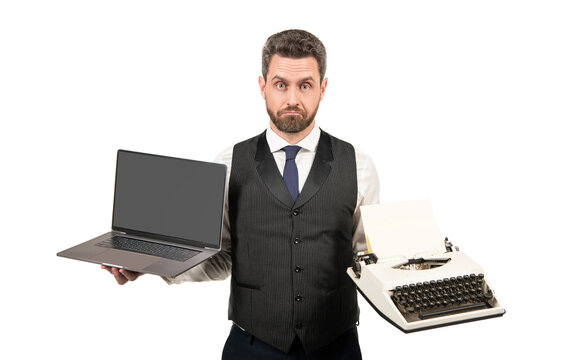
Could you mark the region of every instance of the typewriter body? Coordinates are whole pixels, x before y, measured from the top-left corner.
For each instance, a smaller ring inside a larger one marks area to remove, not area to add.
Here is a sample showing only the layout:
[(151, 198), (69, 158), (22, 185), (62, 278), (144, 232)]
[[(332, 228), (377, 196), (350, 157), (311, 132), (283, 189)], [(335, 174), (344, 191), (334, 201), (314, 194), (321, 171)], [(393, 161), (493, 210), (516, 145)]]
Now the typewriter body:
[(429, 200), (361, 207), (362, 217), (368, 244), (368, 251), (357, 255), (351, 268), (346, 271), (357, 286), (361, 294), (382, 317), (406, 333), (465, 322), (501, 316), (505, 313), (483, 271), (482, 267), (440, 235), (434, 222)]

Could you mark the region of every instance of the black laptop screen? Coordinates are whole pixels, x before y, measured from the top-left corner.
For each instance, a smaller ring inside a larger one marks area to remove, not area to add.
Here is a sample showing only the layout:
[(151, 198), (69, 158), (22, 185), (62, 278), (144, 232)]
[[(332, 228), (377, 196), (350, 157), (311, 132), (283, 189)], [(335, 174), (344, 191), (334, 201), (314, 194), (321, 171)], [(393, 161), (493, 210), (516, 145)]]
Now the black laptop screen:
[(158, 235), (200, 246), (217, 248), (220, 243), (223, 213), (226, 170), (226, 165), (118, 150), (113, 218), (113, 229), (143, 235)]

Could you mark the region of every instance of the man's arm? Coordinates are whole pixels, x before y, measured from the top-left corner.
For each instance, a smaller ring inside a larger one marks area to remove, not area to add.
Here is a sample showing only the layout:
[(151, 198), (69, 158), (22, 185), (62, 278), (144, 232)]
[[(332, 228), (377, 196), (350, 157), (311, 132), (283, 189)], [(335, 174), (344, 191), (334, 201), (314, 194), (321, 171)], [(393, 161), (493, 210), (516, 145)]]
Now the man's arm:
[(379, 204), (380, 188), (378, 174), (374, 164), (370, 157), (356, 149), (355, 151), (356, 156), (358, 191), (358, 196), (356, 209), (353, 218), (353, 252), (355, 253), (362, 251), (366, 251), (367, 247), (364, 230), (361, 220), (361, 213), (360, 206), (366, 205)]
[(221, 251), (210, 259), (173, 278), (161, 277), (169, 284), (178, 284), (187, 281), (197, 282), (215, 280), (223, 280), (230, 276), (232, 263), (231, 256), (231, 242), (229, 222), (228, 209), (226, 208), (223, 222), (222, 241)]
[[(222, 233), (222, 244), (220, 253), (201, 264), (173, 278), (162, 278), (169, 284), (176, 284), (188, 281), (198, 282), (200, 281), (223, 280), (231, 275), (232, 260), (231, 259), (231, 243), (228, 200), (226, 195), (226, 200), (224, 206), (224, 213)], [(214, 161), (223, 164), (227, 165), (226, 193), (228, 194), (229, 188), (228, 186), (230, 177), (232, 156), (233, 156), (233, 147), (230, 147), (219, 154)]]

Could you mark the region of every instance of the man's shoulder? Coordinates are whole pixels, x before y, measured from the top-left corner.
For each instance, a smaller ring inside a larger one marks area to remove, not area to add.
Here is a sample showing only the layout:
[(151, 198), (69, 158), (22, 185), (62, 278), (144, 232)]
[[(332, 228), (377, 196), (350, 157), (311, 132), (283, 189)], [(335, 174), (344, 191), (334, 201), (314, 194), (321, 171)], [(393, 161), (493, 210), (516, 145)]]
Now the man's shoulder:
[(215, 159), (214, 162), (224, 164), (230, 167), (233, 154), (233, 146), (230, 146), (218, 154)]
[(250, 138), (239, 142), (234, 145), (227, 148), (217, 155), (214, 162), (222, 163), (230, 165), (233, 158), (234, 151), (241, 151), (241, 149), (247, 147), (250, 149), (255, 151), (258, 141), (262, 136), (265, 136), (265, 131), (257, 135)]
[(342, 144), (347, 145), (353, 147), (353, 145), (348, 141), (344, 140), (329, 133), (321, 128), (320, 130), (321, 132), (321, 137), (323, 136), (328, 137), (333, 141)]
[(362, 151), (351, 143), (347, 141), (334, 136), (328, 133), (321, 129), (322, 134), (330, 137), (331, 141), (347, 148), (354, 152), (358, 168), (366, 168), (374, 166), (372, 159), (368, 154)]
[(339, 149), (343, 149), (350, 152), (355, 153), (356, 150), (354, 146), (349, 142), (332, 135), (329, 133), (321, 129), (321, 140), (324, 140), (330, 143), (332, 148)]
[(234, 145), (233, 147), (238, 147), (243, 146), (247, 144), (257, 144), (258, 140), (262, 137), (265, 137), (266, 133), (265, 129), (264, 131), (257, 135), (247, 139), (239, 142)]

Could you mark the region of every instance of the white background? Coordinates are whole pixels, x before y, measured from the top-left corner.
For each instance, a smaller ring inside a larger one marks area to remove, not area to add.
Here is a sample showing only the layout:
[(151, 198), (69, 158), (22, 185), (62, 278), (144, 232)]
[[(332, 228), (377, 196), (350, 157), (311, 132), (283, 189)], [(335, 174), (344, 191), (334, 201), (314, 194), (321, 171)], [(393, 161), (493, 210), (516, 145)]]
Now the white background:
[(106, 231), (110, 226), (116, 149), (121, 148), (211, 161), (220, 151), (263, 130), (269, 123), (257, 85), (262, 44), (272, 32), (299, 27), (315, 33), (327, 46), (329, 86), (316, 121), (325, 130), (372, 155), (380, 175), (383, 202), (431, 198), (442, 233), (482, 265), (507, 314), (500, 318), (405, 335), (377, 315), (362, 298), (359, 332), (364, 359), (405, 358), (427, 356), (438, 359), (556, 356), (578, 353), (580, 336), (569, 326), (581, 324), (581, 269), (584, 211), (582, 122), (584, 118), (584, 10), (580, 1), (505, 1), (414, 1), (392, 2), (216, 1), (212, 3), (189, 1), (2, 1), (0, 7), (0, 121), (2, 262), (0, 358), (122, 359), (218, 359), (230, 327), (227, 317), (229, 281), (169, 286), (153, 275), (122, 287), (96, 265), (55, 257), (57, 252)]

